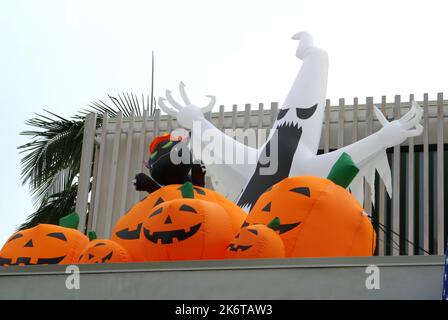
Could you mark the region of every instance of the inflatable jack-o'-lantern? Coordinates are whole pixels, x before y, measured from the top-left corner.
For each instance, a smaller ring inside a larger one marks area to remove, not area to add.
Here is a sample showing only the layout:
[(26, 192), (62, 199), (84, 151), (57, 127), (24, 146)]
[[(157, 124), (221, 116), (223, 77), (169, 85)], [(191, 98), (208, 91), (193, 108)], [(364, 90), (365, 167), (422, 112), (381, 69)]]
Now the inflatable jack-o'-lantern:
[(126, 262), (130, 262), (131, 259), (128, 253), (122, 246), (111, 240), (101, 239), (97, 239), (92, 241), (91, 241), (81, 253), (78, 259), (78, 263), (92, 264), (97, 263), (107, 263)]
[[(233, 215), (218, 203), (194, 198), (181, 198), (159, 204), (147, 214), (142, 225), (142, 234), (139, 240), (141, 251), (147, 261), (178, 260), (221, 259), (225, 257), (227, 245), (236, 233), (233, 226)], [(182, 189), (184, 196), (190, 196), (195, 193), (187, 191), (191, 184)]]
[(285, 251), (283, 242), (280, 237), (274, 230), (280, 225), (280, 220), (276, 217), (268, 226), (261, 224), (250, 225), (242, 228), (229, 245), (227, 249), (227, 259), (240, 259), (263, 258), (280, 258), (285, 256)]
[(285, 246), (286, 257), (324, 257), (347, 256), (370, 256), (374, 253), (376, 236), (371, 223), (357, 200), (345, 189), (327, 179), (310, 176), (288, 177), (276, 184), (260, 197), (249, 214), (245, 222), (251, 224), (262, 223), (266, 224), (275, 217), (279, 217), (281, 221), (278, 231)]
[(6, 242), (0, 252), (0, 265), (30, 265), (53, 264), (68, 264), (75, 263), (80, 253), (88, 243), (89, 239), (83, 234), (77, 230), (49, 224), (40, 224), (32, 228), (16, 232)]
[(166, 186), (150, 194), (143, 200), (138, 203), (128, 212), (118, 220), (112, 232), (112, 239), (124, 247), (129, 253), (134, 261), (143, 261), (147, 259), (142, 253), (140, 242), (141, 232), (143, 223), (156, 206), (171, 200), (182, 198), (182, 190), (189, 189), (189, 191), (196, 200), (204, 200), (216, 203), (228, 214), (232, 235), (236, 234), (247, 216), (243, 210), (227, 199), (218, 193), (208, 189), (194, 186), (189, 181), (183, 185), (178, 184)]

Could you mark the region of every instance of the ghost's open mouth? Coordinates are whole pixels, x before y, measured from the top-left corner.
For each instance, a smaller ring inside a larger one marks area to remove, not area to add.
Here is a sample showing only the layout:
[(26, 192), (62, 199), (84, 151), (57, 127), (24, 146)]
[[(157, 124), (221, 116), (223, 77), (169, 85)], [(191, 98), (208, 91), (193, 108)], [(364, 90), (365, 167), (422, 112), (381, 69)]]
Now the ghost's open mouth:
[(238, 206), (247, 208), (250, 210), (262, 193), (270, 187), (280, 181), (289, 176), (290, 171), (293, 159), (297, 149), (302, 133), (302, 129), (297, 122), (285, 122), (277, 126), (275, 132), (271, 138), (266, 144), (258, 161), (255, 171), (240, 197), (238, 201)]

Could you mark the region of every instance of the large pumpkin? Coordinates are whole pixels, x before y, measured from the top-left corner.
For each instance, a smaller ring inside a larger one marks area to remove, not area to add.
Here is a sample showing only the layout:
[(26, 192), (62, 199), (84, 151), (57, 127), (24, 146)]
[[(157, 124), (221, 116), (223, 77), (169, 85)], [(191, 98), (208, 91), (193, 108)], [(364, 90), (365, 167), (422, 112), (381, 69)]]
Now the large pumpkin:
[(103, 239), (97, 239), (90, 242), (84, 249), (79, 256), (78, 263), (92, 264), (97, 263), (107, 263), (126, 262), (130, 262), (131, 260), (130, 256), (126, 250), (122, 246), (115, 242), (111, 240)]
[[(143, 261), (147, 258), (142, 254), (140, 240), (142, 226), (144, 221), (157, 205), (172, 200), (182, 198), (182, 189), (185, 185), (190, 186), (190, 182), (183, 185), (178, 184), (166, 186), (150, 194), (144, 199), (135, 205), (123, 216), (119, 220), (116, 224), (112, 232), (112, 239), (127, 249), (134, 261)], [(230, 221), (231, 231), (233, 235), (237, 233), (247, 216), (243, 210), (220, 194), (211, 190), (204, 188), (195, 186), (191, 186), (193, 188), (194, 198), (200, 200), (205, 200), (217, 203), (227, 212)]]
[(235, 234), (233, 218), (232, 213), (228, 211), (218, 203), (205, 200), (190, 198), (181, 198), (159, 204), (146, 216), (142, 226), (142, 235), (139, 240), (142, 254), (147, 261), (180, 260), (221, 259), (225, 258), (227, 246)]
[(345, 189), (327, 179), (310, 176), (288, 177), (276, 184), (272, 188), (261, 195), (246, 219), (246, 224), (262, 223), (266, 224), (275, 217), (279, 217), (281, 221), (278, 231), (284, 243), (287, 257), (324, 257), (347, 256), (370, 256), (374, 253), (376, 236), (371, 223), (357, 200)]
[(0, 252), (0, 265), (29, 265), (52, 264), (69, 264), (76, 263), (80, 253), (88, 243), (89, 239), (82, 233), (74, 229), (48, 224), (40, 224), (32, 228), (16, 232), (6, 242)]
[(283, 242), (278, 234), (274, 230), (267, 226), (262, 224), (257, 224), (243, 227), (228, 246), (227, 251), (227, 259), (240, 259), (263, 258), (281, 258), (285, 256), (285, 251)]

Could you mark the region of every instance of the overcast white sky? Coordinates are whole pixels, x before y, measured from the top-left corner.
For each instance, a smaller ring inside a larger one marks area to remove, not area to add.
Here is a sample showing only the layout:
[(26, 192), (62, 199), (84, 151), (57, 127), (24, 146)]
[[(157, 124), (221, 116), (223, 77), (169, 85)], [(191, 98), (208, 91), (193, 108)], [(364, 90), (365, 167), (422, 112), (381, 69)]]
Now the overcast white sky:
[(306, 30), (312, 34), (317, 45), (327, 50), (330, 58), (328, 97), (332, 99), (345, 98), (388, 95), (415, 93), (418, 100), (425, 91), (434, 99), (437, 92), (447, 92), (448, 76), (448, 21), (446, 17), (448, 2), (442, 0), (408, 1), (368, 1), (328, 0), (292, 1), (270, 0), (245, 1), (177, 0), (149, 1), (75, 0), (0, 0), (0, 103), (3, 119), (1, 127), (2, 147), (0, 198), (0, 246), (34, 209), (27, 189), (20, 184), (20, 156), (15, 148), (27, 141), (18, 133), (26, 129), (24, 121), (45, 108), (68, 117), (92, 101), (124, 91), (149, 94), (152, 49), (156, 55), (155, 96), (161, 96), (167, 87), (176, 92), (179, 80), (185, 81), (191, 100), (199, 104), (206, 103), (205, 94), (216, 94), (218, 103), (224, 105), (278, 101), (282, 103), (300, 66), (295, 54), (297, 42), (289, 39), (295, 32)]

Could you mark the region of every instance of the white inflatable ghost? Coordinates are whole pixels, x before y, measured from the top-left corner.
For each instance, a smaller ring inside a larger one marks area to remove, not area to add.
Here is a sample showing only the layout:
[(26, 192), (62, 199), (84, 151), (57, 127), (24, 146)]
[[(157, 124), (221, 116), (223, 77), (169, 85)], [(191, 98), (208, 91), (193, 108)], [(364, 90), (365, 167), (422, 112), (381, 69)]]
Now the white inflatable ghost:
[[(374, 175), (376, 169), (384, 182), (387, 190), (391, 196), (391, 175), (385, 149), (400, 144), (410, 137), (420, 135), (424, 128), (419, 124), (423, 111), (413, 100), (410, 111), (400, 119), (389, 122), (375, 106), (374, 113), (382, 125), (382, 129), (359, 141), (338, 150), (317, 156), (326, 103), (326, 94), (328, 67), (328, 56), (325, 51), (313, 45), (313, 40), (310, 34), (301, 31), (292, 37), (296, 40), (301, 40), (295, 55), (304, 62), (280, 110), (266, 143), (258, 150), (236, 141), (222, 132), (202, 115), (212, 110), (215, 100), (211, 95), (210, 105), (201, 109), (190, 102), (185, 92), (184, 84), (180, 83), (180, 93), (186, 105), (182, 106), (173, 99), (170, 90), (166, 92), (167, 99), (159, 98), (159, 104), (162, 110), (176, 117), (180, 125), (187, 129), (192, 129), (191, 138), (192, 145), (201, 145), (200, 151), (210, 146), (210, 141), (204, 139), (204, 134), (220, 137), (222, 146), (232, 146), (232, 150), (226, 147), (214, 151), (212, 159), (205, 161), (199, 152), (192, 148), (194, 157), (203, 160), (208, 172), (215, 179), (217, 190), (236, 200), (239, 206), (249, 211), (261, 194), (274, 184), (289, 176), (310, 175), (325, 177), (343, 152), (349, 154), (360, 171), (349, 187), (352, 192), (362, 204), (363, 200), (363, 178), (370, 185), (373, 193)], [(226, 161), (228, 152), (247, 155), (247, 159), (257, 159), (255, 161), (242, 164)], [(278, 151), (276, 170), (266, 175), (267, 160), (269, 154)], [(175, 109), (165, 105), (166, 99)]]

